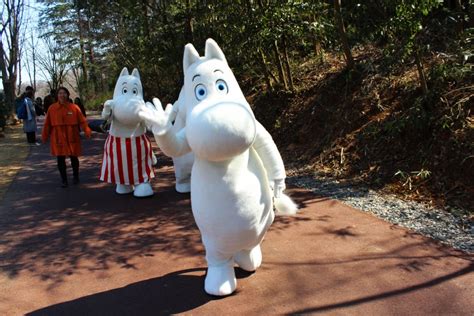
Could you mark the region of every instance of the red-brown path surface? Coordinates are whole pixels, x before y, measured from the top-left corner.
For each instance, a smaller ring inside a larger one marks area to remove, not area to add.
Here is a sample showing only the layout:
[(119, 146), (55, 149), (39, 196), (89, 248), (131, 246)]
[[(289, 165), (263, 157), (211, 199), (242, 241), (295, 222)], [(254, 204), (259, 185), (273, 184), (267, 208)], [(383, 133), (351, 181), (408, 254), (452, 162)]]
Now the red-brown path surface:
[(206, 266), (200, 237), (191, 213), (189, 195), (176, 194), (170, 160), (160, 155), (154, 187), (157, 194), (152, 198), (140, 200), (129, 196), (116, 196), (113, 186), (100, 183), (98, 179), (104, 135), (94, 134), (93, 140), (85, 141), (85, 156), (81, 157), (82, 182), (78, 187), (58, 188), (59, 176), (47, 146), (35, 147), (0, 205), (0, 315), (30, 314), (35, 315), (153, 315), (182, 313), (211, 315), (316, 313), (348, 315), (474, 315), (474, 282), (472, 257), (332, 200), (318, 197), (304, 190), (291, 189), (290, 193), (301, 206), (301, 212), (296, 217), (278, 217), (263, 243), (264, 263), (258, 271), (250, 275), (238, 270), (238, 290), (233, 296), (219, 299), (206, 295), (202, 289)]

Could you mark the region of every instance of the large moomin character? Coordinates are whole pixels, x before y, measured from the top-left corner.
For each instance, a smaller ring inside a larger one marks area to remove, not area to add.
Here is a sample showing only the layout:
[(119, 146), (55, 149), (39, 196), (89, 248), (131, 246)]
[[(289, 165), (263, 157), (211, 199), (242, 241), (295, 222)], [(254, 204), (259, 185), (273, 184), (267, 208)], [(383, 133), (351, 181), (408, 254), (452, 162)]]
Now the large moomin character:
[(138, 70), (134, 69), (130, 76), (127, 68), (123, 68), (118, 79), (114, 90), (113, 99), (105, 102), (102, 117), (111, 121), (109, 135), (105, 143), (100, 180), (116, 184), (116, 193), (121, 194), (133, 193), (135, 197), (144, 197), (153, 196), (153, 191), (149, 181), (154, 177), (152, 145), (146, 135), (146, 124), (139, 114), (140, 109), (145, 106), (143, 95), (143, 90)]
[(184, 55), (184, 101), (186, 113), (186, 126), (177, 133), (172, 128), (170, 117), (173, 108), (169, 104), (164, 112), (158, 99), (153, 100), (155, 107), (150, 104), (139, 113), (151, 126), (156, 139), (163, 152), (170, 156), (179, 156), (192, 150), (196, 158), (192, 167), (191, 200), (193, 214), (201, 234), (206, 251), (208, 269), (205, 281), (205, 291), (210, 294), (222, 296), (231, 294), (236, 289), (236, 280), (234, 272), (234, 264), (247, 271), (254, 271), (261, 265), (262, 259), (260, 244), (274, 218), (273, 199), (277, 210), (284, 213), (296, 213), (296, 205), (282, 193), (285, 187), (285, 171), (283, 162), (277, 148), (270, 135), (256, 119), (239, 86), (230, 68), (222, 51), (212, 39), (208, 39), (206, 43), (205, 56), (201, 58), (191, 43), (186, 45)]

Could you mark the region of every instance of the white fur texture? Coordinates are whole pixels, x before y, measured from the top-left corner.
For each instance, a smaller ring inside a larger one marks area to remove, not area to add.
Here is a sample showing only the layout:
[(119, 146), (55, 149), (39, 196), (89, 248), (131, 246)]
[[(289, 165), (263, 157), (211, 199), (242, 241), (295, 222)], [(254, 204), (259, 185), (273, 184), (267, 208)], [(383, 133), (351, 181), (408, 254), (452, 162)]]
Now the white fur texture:
[(285, 194), (281, 194), (281, 196), (277, 198), (275, 196), (274, 201), (274, 205), (276, 210), (276, 214), (279, 215), (292, 215), (296, 214), (298, 210), (298, 206), (292, 201), (290, 197), (289, 197)]
[[(191, 174), (192, 166), (194, 162), (194, 154), (191, 152), (184, 155), (177, 157), (172, 157), (173, 161), (176, 181), (175, 188), (177, 192), (182, 193), (189, 193), (191, 189)], [(186, 120), (185, 115), (186, 113), (184, 101), (184, 94), (182, 89), (177, 100), (173, 105), (173, 113), (175, 121), (171, 130), (176, 133), (185, 127)]]
[[(262, 261), (260, 245), (267, 230), (274, 220), (272, 197), (284, 190), (285, 169), (279, 152), (269, 133), (265, 129), (255, 118), (229, 66), (223, 53), (215, 41), (209, 38), (206, 42), (205, 56), (201, 57), (191, 44), (186, 45), (183, 60), (184, 74), (183, 101), (186, 118), (186, 126), (178, 132), (172, 129), (169, 117), (171, 109), (163, 110), (158, 100), (154, 100), (155, 109), (148, 107), (140, 114), (153, 128), (156, 140), (165, 154), (174, 157), (183, 155), (192, 151), (195, 155), (191, 179), (191, 201), (194, 218), (199, 228), (206, 251), (206, 259), (209, 267), (205, 281), (205, 292), (214, 295), (230, 295), (235, 289), (237, 285), (233, 267), (236, 263), (244, 269), (253, 271), (259, 267)], [(276, 187), (275, 194), (271, 188), (271, 184)]]

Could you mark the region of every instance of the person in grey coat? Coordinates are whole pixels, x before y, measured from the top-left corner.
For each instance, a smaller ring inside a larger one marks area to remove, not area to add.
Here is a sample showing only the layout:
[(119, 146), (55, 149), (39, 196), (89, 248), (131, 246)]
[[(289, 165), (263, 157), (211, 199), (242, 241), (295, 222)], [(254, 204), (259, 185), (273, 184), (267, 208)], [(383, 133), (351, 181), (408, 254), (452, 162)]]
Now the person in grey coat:
[(25, 92), (25, 97), (24, 97), (27, 113), (27, 118), (23, 120), (23, 129), (26, 134), (28, 143), (32, 144), (36, 144), (36, 134), (37, 130), (36, 113), (34, 104), (33, 99), (34, 101), (34, 90), (31, 86), (27, 86)]

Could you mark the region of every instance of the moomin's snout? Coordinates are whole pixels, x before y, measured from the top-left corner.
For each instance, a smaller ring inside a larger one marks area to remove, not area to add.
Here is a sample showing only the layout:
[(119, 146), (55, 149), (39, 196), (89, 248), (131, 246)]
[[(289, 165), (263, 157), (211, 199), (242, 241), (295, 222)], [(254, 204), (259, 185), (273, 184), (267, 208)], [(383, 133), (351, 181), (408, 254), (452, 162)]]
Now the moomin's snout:
[(256, 136), (256, 123), (253, 115), (246, 105), (234, 102), (220, 102), (215, 104), (207, 105), (202, 104), (193, 109), (187, 122), (186, 135), (189, 144), (192, 150), (199, 158), (211, 161), (225, 161), (242, 153), (252, 145)]
[(139, 110), (145, 105), (144, 100), (138, 97), (134, 97), (127, 100), (119, 100), (116, 104), (113, 109), (114, 117), (121, 123), (125, 125), (131, 125), (131, 126), (139, 124), (141, 120), (138, 114)]

